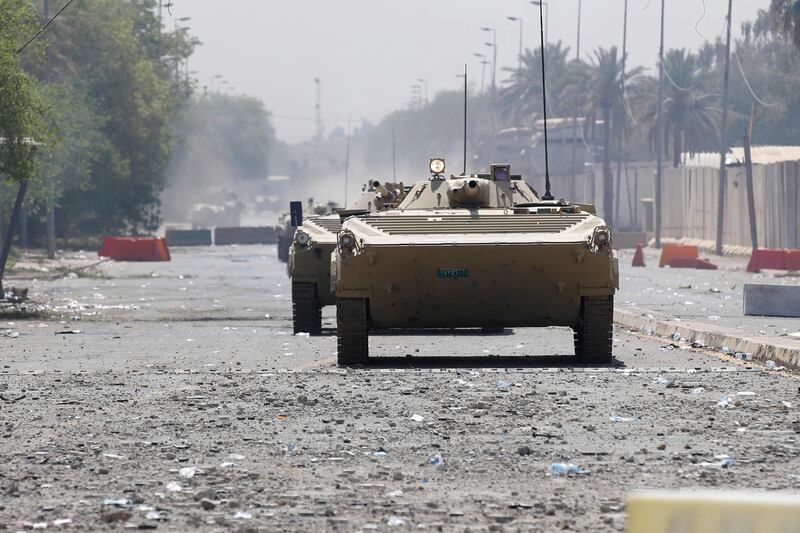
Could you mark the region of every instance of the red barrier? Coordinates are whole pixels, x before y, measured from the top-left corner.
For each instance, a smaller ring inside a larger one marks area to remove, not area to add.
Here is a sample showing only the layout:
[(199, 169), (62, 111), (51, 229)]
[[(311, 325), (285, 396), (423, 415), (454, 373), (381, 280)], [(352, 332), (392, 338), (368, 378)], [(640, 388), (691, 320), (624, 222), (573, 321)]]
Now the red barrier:
[(108, 257), (114, 260), (121, 261), (170, 261), (171, 257), (164, 238), (138, 237), (105, 237), (102, 248), (97, 254), (102, 257)]
[(635, 253), (633, 258), (632, 265), (634, 267), (646, 267), (645, 262), (642, 245), (637, 243)]
[(674, 257), (669, 261), (668, 265), (671, 268), (688, 268), (699, 269), (716, 270), (718, 267), (707, 260), (698, 258), (684, 257)]
[(674, 244), (663, 244), (662, 251), (659, 263), (659, 267), (663, 267), (669, 264), (673, 258), (699, 258), (698, 246)]
[(780, 270), (792, 270), (800, 268), (797, 263), (800, 263), (800, 250), (766, 249), (754, 249), (747, 267), (747, 272), (755, 273), (759, 272), (763, 269)]

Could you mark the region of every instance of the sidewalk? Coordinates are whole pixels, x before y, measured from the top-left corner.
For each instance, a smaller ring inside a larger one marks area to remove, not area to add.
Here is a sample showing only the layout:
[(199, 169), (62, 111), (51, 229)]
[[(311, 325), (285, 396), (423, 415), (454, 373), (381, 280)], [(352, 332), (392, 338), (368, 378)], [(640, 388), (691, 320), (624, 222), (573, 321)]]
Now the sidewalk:
[(658, 267), (659, 251), (648, 247), (645, 251), (646, 268), (632, 268), (633, 249), (619, 251), (620, 277), (620, 288), (615, 299), (616, 307), (615, 320), (622, 325), (668, 337), (676, 333), (689, 341), (702, 340), (706, 346), (753, 353), (755, 360), (775, 357), (778, 364), (797, 367), (800, 363), (800, 320), (793, 318), (743, 316), (743, 290), (746, 283), (789, 285), (800, 285), (800, 277), (786, 272), (770, 271), (754, 274), (746, 272), (748, 257), (720, 257), (700, 252), (702, 256), (718, 266), (718, 270), (673, 269)]

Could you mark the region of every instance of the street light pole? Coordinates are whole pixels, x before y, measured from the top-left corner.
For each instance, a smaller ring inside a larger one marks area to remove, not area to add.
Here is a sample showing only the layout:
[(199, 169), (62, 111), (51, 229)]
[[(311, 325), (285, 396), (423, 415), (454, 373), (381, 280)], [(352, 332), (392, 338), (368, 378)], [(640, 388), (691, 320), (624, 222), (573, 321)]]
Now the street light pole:
[(523, 42), (523, 29), (524, 21), (522, 18), (513, 16), (508, 16), (507, 19), (513, 22), (519, 22), (519, 42), (518, 65), (518, 69), (521, 70), (522, 66)]
[(423, 79), (419, 78), (421, 79), (417, 79), (417, 82), (423, 84), (424, 86), (424, 104), (427, 105), (429, 101), (428, 98), (428, 81), (427, 79)]
[(478, 53), (473, 53), (474, 56), (479, 58), (482, 66), (481, 85), (480, 93), (482, 94), (484, 91), (485, 72), (485, 68), (488, 63), (484, 54)]
[[(624, 0), (623, 32), (622, 58), (621, 67), (621, 89), (622, 111), (620, 118), (618, 141), (618, 154), (616, 183), (617, 199), (615, 203), (615, 210), (614, 219), (619, 224), (619, 208), (621, 196), (620, 191), (621, 180), (624, 137), (625, 137), (624, 130), (626, 121), (625, 94), (625, 79), (626, 69), (627, 35), (628, 0)], [(630, 195), (630, 191), (626, 190), (626, 194)]]
[[(573, 186), (575, 186), (576, 169), (577, 149), (576, 139), (577, 137), (577, 102), (575, 102), (573, 106), (573, 121), (571, 145), (572, 145), (571, 156), (571, 175)], [(578, 0), (577, 26), (576, 61), (580, 63), (581, 22), (582, 0)]]
[(657, 135), (656, 144), (657, 162), (655, 184), (655, 248), (661, 248), (662, 201), (662, 185), (663, 159), (662, 148), (664, 131), (663, 122), (663, 101), (664, 67), (663, 61), (664, 55), (664, 26), (665, 0), (661, 1), (661, 16), (659, 58), (659, 77), (657, 111)]
[(724, 212), (727, 181), (726, 155), (727, 151), (727, 134), (728, 112), (729, 88), (729, 75), (732, 19), (732, 0), (729, 0), (728, 5), (726, 47), (726, 52), (724, 74), (723, 103), (721, 132), (720, 153), (720, 166), (718, 200), (718, 210), (716, 240), (716, 255), (722, 255), (722, 244), (724, 220)]
[(492, 93), (496, 92), (496, 77), (497, 55), (496, 30), (495, 28), (484, 27), (480, 29), (483, 31), (491, 31), (493, 36), (491, 44), (487, 43), (486, 42), (487, 46), (491, 46), (493, 50), (492, 71)]

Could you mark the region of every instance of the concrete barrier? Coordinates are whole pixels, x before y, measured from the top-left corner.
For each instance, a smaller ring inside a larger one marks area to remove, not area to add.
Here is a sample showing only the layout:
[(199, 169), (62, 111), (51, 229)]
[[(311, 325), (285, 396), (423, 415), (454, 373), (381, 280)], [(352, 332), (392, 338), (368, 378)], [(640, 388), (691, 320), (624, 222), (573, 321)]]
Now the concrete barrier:
[(168, 246), (210, 246), (212, 243), (212, 237), (211, 230), (207, 229), (187, 230), (182, 230), (168, 229), (165, 233), (165, 238)]
[(241, 244), (245, 245), (252, 244), (273, 244), (277, 242), (275, 227), (217, 227), (214, 232), (214, 241), (215, 245), (220, 245)]
[(783, 270), (796, 270), (800, 269), (800, 250), (786, 249), (757, 249), (752, 252), (750, 260), (747, 267), (747, 271), (753, 273), (759, 273), (762, 269)]
[(687, 258), (694, 259), (699, 258), (698, 246), (675, 244), (663, 244), (659, 263), (659, 267), (667, 266), (673, 258)]
[(634, 249), (640, 244), (645, 245), (648, 241), (646, 232), (613, 232), (613, 246), (617, 249)]
[(97, 253), (101, 257), (106, 257), (118, 261), (170, 261), (171, 259), (167, 244), (163, 238), (143, 237), (104, 237), (102, 249)]
[(744, 284), (744, 315), (750, 316), (800, 317), (800, 286), (773, 285), (763, 284)]

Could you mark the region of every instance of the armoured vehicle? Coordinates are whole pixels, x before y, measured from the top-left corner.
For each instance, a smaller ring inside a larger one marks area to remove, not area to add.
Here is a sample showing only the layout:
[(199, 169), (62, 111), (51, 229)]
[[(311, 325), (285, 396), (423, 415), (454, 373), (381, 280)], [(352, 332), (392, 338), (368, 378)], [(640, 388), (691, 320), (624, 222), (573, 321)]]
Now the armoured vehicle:
[(321, 307), (335, 304), (335, 299), (330, 289), (330, 255), (336, 246), (336, 236), (341, 227), (342, 219), (352, 216), (362, 215), (395, 207), (403, 199), (406, 189), (402, 183), (383, 183), (372, 181), (365, 185), (359, 194), (346, 208), (330, 215), (307, 217), (294, 233), (288, 255), (287, 273), (292, 280), (293, 324), (295, 333), (304, 332), (316, 335), (321, 332)]
[[(296, 227), (291, 225), (291, 218), (289, 213), (284, 213), (279, 219), (276, 229), (277, 251), (278, 259), (282, 262), (287, 262), (289, 258), (289, 253)], [(335, 202), (328, 202), (328, 204), (315, 204), (313, 198), (309, 198), (307, 203), (303, 210), (304, 216), (320, 216), (329, 214), (335, 211), (338, 207)]]
[(544, 200), (518, 176), (512, 176), (509, 165), (492, 165), (491, 173), (443, 177), (444, 160), (431, 160), (432, 179), (416, 183), (396, 209), (346, 219), (337, 235), (337, 247), (331, 255), (331, 283), (337, 302), (338, 363), (356, 364), (368, 361), (368, 333), (370, 329), (569, 326), (573, 329), (575, 354), (578, 362), (605, 363), (612, 359), (613, 296), (618, 285), (618, 267), (610, 230), (591, 205), (574, 204), (561, 200)]

